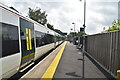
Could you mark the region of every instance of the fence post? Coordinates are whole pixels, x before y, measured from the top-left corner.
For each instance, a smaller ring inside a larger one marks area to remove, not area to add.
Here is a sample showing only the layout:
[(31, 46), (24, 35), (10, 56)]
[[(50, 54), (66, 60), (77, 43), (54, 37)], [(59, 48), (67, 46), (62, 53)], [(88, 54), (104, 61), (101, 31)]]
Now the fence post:
[(120, 70), (117, 70), (117, 80), (120, 80)]

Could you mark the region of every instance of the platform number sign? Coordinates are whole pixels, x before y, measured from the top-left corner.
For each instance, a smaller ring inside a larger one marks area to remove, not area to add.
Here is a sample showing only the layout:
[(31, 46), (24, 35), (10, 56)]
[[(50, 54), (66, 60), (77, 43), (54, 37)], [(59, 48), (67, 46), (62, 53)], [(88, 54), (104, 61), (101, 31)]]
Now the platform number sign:
[(28, 28), (26, 28), (26, 42), (27, 50), (32, 50), (32, 46), (31, 37), (31, 30)]

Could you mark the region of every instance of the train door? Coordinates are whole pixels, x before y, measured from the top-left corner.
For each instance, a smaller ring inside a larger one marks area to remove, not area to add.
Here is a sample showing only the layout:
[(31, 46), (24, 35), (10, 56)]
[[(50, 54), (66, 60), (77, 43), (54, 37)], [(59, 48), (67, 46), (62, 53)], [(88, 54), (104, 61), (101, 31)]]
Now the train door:
[(21, 59), (22, 57), (21, 62), (21, 67), (22, 67), (34, 60), (35, 51), (34, 36), (34, 24), (21, 18), (20, 19), (20, 28), (21, 42), (21, 54), (22, 52)]

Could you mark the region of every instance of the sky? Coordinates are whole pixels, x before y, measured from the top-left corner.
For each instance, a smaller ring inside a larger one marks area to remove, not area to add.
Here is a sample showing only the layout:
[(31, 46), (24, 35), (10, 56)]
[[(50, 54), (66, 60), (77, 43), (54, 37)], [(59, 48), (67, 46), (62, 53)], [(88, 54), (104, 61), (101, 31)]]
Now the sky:
[[(30, 8), (34, 9), (39, 8), (43, 11), (46, 11), (48, 22), (49, 23), (55, 26), (54, 27), (54, 28), (59, 29), (64, 32), (70, 33), (68, 32), (73, 32), (74, 31), (70, 29), (72, 28), (72, 29), (74, 28), (73, 21), (75, 24), (75, 30), (77, 33), (80, 29), (80, 27), (83, 27), (84, 15), (84, 0), (80, 1), (81, 0), (25, 0), (2, 0), (0, 2), (8, 6), (11, 6), (17, 9), (22, 15), (27, 16), (28, 14), (28, 8)], [(86, 0), (86, 28), (85, 30), (87, 34), (92, 34), (101, 33), (99, 32), (103, 31), (103, 27), (105, 27), (105, 29), (109, 29), (108, 28), (113, 25), (112, 24), (113, 20), (118, 19), (118, 1), (120, 0)]]

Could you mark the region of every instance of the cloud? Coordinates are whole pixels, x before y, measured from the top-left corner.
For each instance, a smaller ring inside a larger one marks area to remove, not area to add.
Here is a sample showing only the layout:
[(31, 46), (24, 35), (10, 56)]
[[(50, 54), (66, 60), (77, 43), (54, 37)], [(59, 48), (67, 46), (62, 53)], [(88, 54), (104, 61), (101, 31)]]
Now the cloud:
[[(72, 22), (76, 23), (76, 31), (79, 30), (80, 26), (81, 28), (83, 24), (83, 11), (84, 13), (83, 7), (84, 2), (82, 0), (81, 2), (78, 0), (27, 0), (29, 1), (21, 0), (7, 0), (4, 2), (3, 3), (9, 6), (13, 6), (14, 7), (21, 13), (25, 16), (27, 16), (29, 6), (30, 7), (34, 9), (37, 7), (39, 7), (48, 14), (48, 16), (47, 18), (49, 23), (53, 25), (54, 25), (54, 27), (63, 31), (69, 33), (71, 28), (73, 28), (73, 26)], [(87, 0), (86, 21), (86, 33), (91, 34), (98, 33), (102, 31), (104, 25), (107, 29), (109, 27), (114, 19), (117, 19), (118, 12), (116, 11), (118, 10), (117, 5), (118, 0)]]
[(91, 2), (93, 3), (89, 3), (88, 5), (87, 12), (88, 10), (87, 19), (87, 26), (88, 26), (86, 30), (87, 33), (92, 34), (100, 33), (103, 29), (104, 25), (106, 28), (106, 29), (111, 26), (112, 26), (112, 21), (116, 19), (118, 19), (118, 13), (117, 2)]

